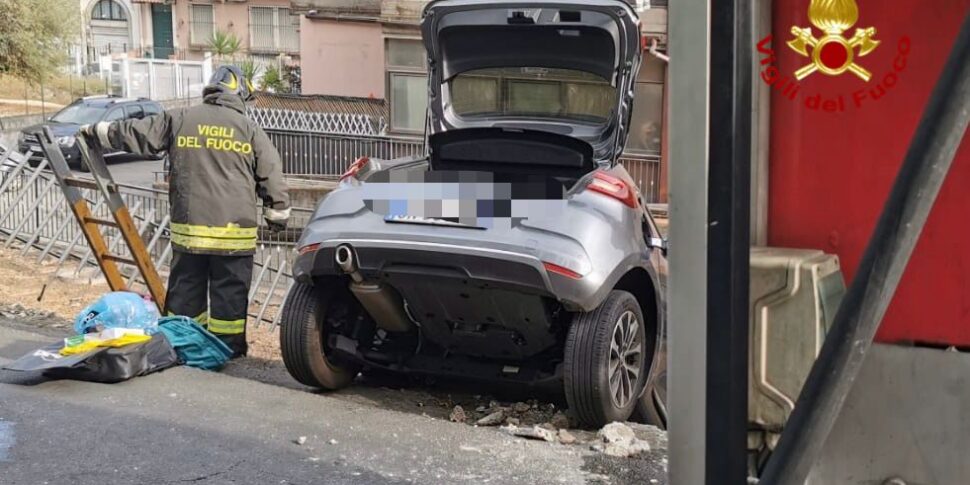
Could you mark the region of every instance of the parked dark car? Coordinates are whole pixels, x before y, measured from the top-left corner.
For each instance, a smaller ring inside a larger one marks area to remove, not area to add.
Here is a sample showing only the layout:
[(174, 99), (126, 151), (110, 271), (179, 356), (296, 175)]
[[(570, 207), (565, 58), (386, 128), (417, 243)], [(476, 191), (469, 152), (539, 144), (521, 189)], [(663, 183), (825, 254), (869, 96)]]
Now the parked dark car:
[[(76, 143), (76, 136), (81, 126), (104, 121), (114, 121), (126, 119), (138, 119), (162, 113), (163, 109), (159, 103), (143, 98), (125, 98), (114, 96), (93, 96), (78, 99), (55, 114), (43, 123), (27, 127), (22, 130), (18, 142), (18, 151), (28, 156), (32, 164), (37, 164), (43, 157), (37, 135), (45, 127), (50, 127), (70, 167), (77, 170), (87, 171), (81, 160), (79, 148)], [(135, 156), (121, 151), (105, 153), (106, 161), (111, 162), (135, 160)]]
[(627, 419), (636, 412), (653, 423), (664, 424), (666, 243), (628, 172), (617, 162), (628, 133), (635, 79), (641, 59), (639, 23), (635, 12), (622, 0), (440, 0), (427, 5), (422, 26), (429, 62), (428, 157), (392, 160), (359, 159), (320, 203), (303, 232), (293, 270), (296, 281), (283, 307), (281, 341), (283, 359), (292, 377), (309, 386), (335, 390), (350, 384), (359, 371), (453, 377), (559, 388), (579, 422), (592, 428)]

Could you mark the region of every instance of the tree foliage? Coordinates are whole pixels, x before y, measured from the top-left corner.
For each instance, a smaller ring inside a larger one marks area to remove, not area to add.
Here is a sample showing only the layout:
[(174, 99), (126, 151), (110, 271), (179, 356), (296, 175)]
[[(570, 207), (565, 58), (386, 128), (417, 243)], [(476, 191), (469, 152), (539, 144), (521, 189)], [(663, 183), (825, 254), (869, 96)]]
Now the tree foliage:
[(75, 0), (0, 0), (0, 72), (26, 79), (39, 80), (46, 78), (64, 65), (67, 59), (69, 45), (77, 40), (79, 31), (80, 19), (79, 3)]
[(282, 92), (284, 87), (284, 83), (279, 69), (274, 64), (270, 64), (265, 68), (262, 79), (261, 90), (273, 92)]
[(216, 30), (209, 42), (209, 47), (218, 58), (228, 58), (234, 56), (240, 51), (241, 45), (241, 41), (234, 33), (221, 30)]
[(238, 64), (244, 75), (251, 82), (255, 84), (256, 80), (260, 73), (261, 67), (255, 60), (251, 58), (247, 58), (242, 61)]

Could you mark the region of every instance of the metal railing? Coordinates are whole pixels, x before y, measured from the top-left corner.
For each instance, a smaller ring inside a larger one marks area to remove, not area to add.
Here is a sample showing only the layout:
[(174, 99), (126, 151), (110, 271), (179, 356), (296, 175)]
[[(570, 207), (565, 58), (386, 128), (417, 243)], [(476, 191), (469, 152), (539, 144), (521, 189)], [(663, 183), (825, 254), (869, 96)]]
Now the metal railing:
[[(43, 159), (34, 167), (23, 155), (0, 146), (0, 245), (6, 248), (17, 248), (24, 257), (35, 252), (37, 265), (53, 260), (56, 265), (54, 276), (72, 272), (76, 277), (85, 273), (100, 276), (100, 270), (74, 216), (68, 206), (53, 174), (47, 169), (48, 161)], [(256, 252), (252, 287), (250, 293), (250, 323), (257, 327), (268, 323), (271, 329), (278, 325), (281, 314), (279, 310), (292, 284), (291, 270), (294, 256), (294, 231), (280, 235), (271, 235), (262, 230)], [(164, 276), (169, 273), (172, 255), (169, 234), (170, 217), (167, 193), (149, 188), (117, 184), (159, 273)], [(106, 228), (103, 234), (110, 251), (123, 257), (129, 257), (118, 229)], [(99, 192), (91, 189), (81, 189), (92, 208), (95, 217), (110, 219)], [(123, 267), (128, 287), (133, 291), (144, 292), (146, 287), (135, 267)], [(295, 208), (293, 220), (297, 222), (307, 220), (310, 210)]]
[(283, 171), (286, 175), (335, 177), (341, 175), (353, 161), (362, 156), (384, 159), (391, 159), (412, 156), (419, 156), (425, 153), (424, 143), (421, 139), (401, 137), (350, 135), (277, 130), (265, 130), (280, 153), (283, 161)]
[(636, 183), (642, 195), (645, 202), (649, 204), (665, 202), (661, 197), (661, 191), (660, 189), (662, 173), (661, 168), (661, 159), (659, 155), (643, 155), (624, 153), (620, 158), (620, 162), (626, 169)]
[[(249, 116), (265, 130), (282, 156), (284, 173), (295, 176), (336, 177), (343, 173), (351, 162), (363, 156), (384, 159), (391, 159), (423, 155), (425, 151), (425, 139), (418, 137), (392, 136), (384, 134), (384, 120), (361, 114), (312, 112), (278, 109), (249, 108)], [(620, 160), (637, 184), (647, 203), (660, 203), (661, 161), (659, 155), (644, 155), (624, 152)]]

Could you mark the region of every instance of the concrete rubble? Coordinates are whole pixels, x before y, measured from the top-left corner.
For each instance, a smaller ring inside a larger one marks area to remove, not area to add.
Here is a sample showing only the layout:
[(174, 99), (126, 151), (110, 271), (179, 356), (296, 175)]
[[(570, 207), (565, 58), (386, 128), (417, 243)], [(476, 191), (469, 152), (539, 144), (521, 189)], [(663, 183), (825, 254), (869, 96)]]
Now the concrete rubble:
[(624, 423), (614, 422), (603, 427), (597, 434), (599, 441), (592, 444), (591, 449), (598, 451), (610, 456), (621, 457), (627, 457), (650, 451), (651, 447), (649, 441), (638, 439), (633, 429)]
[(449, 420), (456, 423), (463, 423), (468, 419), (464, 410), (461, 405), (456, 405), (449, 416)]
[(497, 426), (503, 423), (505, 419), (506, 415), (504, 410), (498, 410), (478, 420), (476, 424), (480, 426)]
[(565, 429), (561, 429), (558, 433), (558, 437), (561, 444), (568, 445), (577, 443), (577, 437)]
[(530, 439), (541, 440), (549, 442), (559, 442), (558, 432), (539, 426), (525, 427), (510, 425), (499, 428), (504, 432), (514, 436), (522, 437)]

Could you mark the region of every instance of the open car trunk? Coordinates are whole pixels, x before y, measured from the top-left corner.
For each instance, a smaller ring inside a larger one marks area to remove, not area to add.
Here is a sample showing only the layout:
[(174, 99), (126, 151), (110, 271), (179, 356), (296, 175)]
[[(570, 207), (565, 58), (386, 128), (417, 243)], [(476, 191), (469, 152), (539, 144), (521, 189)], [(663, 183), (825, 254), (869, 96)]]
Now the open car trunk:
[[(529, 171), (545, 165), (552, 173), (575, 176), (592, 170), (592, 160), (615, 162), (626, 140), (632, 106), (633, 87), (641, 58), (639, 20), (628, 4), (619, 0), (514, 0), (494, 4), (477, 0), (439, 0), (428, 3), (422, 20), (422, 32), (429, 59), (429, 107), (428, 132), (434, 136), (474, 128), (500, 128), (508, 131), (485, 131), (459, 135), (439, 143), (446, 151), (438, 157), (444, 164), (488, 160), (513, 166), (515, 171)], [(563, 135), (586, 142), (587, 146), (571, 143), (553, 135)], [(500, 140), (509, 147), (490, 147), (492, 140)], [(529, 132), (540, 132), (551, 134), (546, 138)]]

